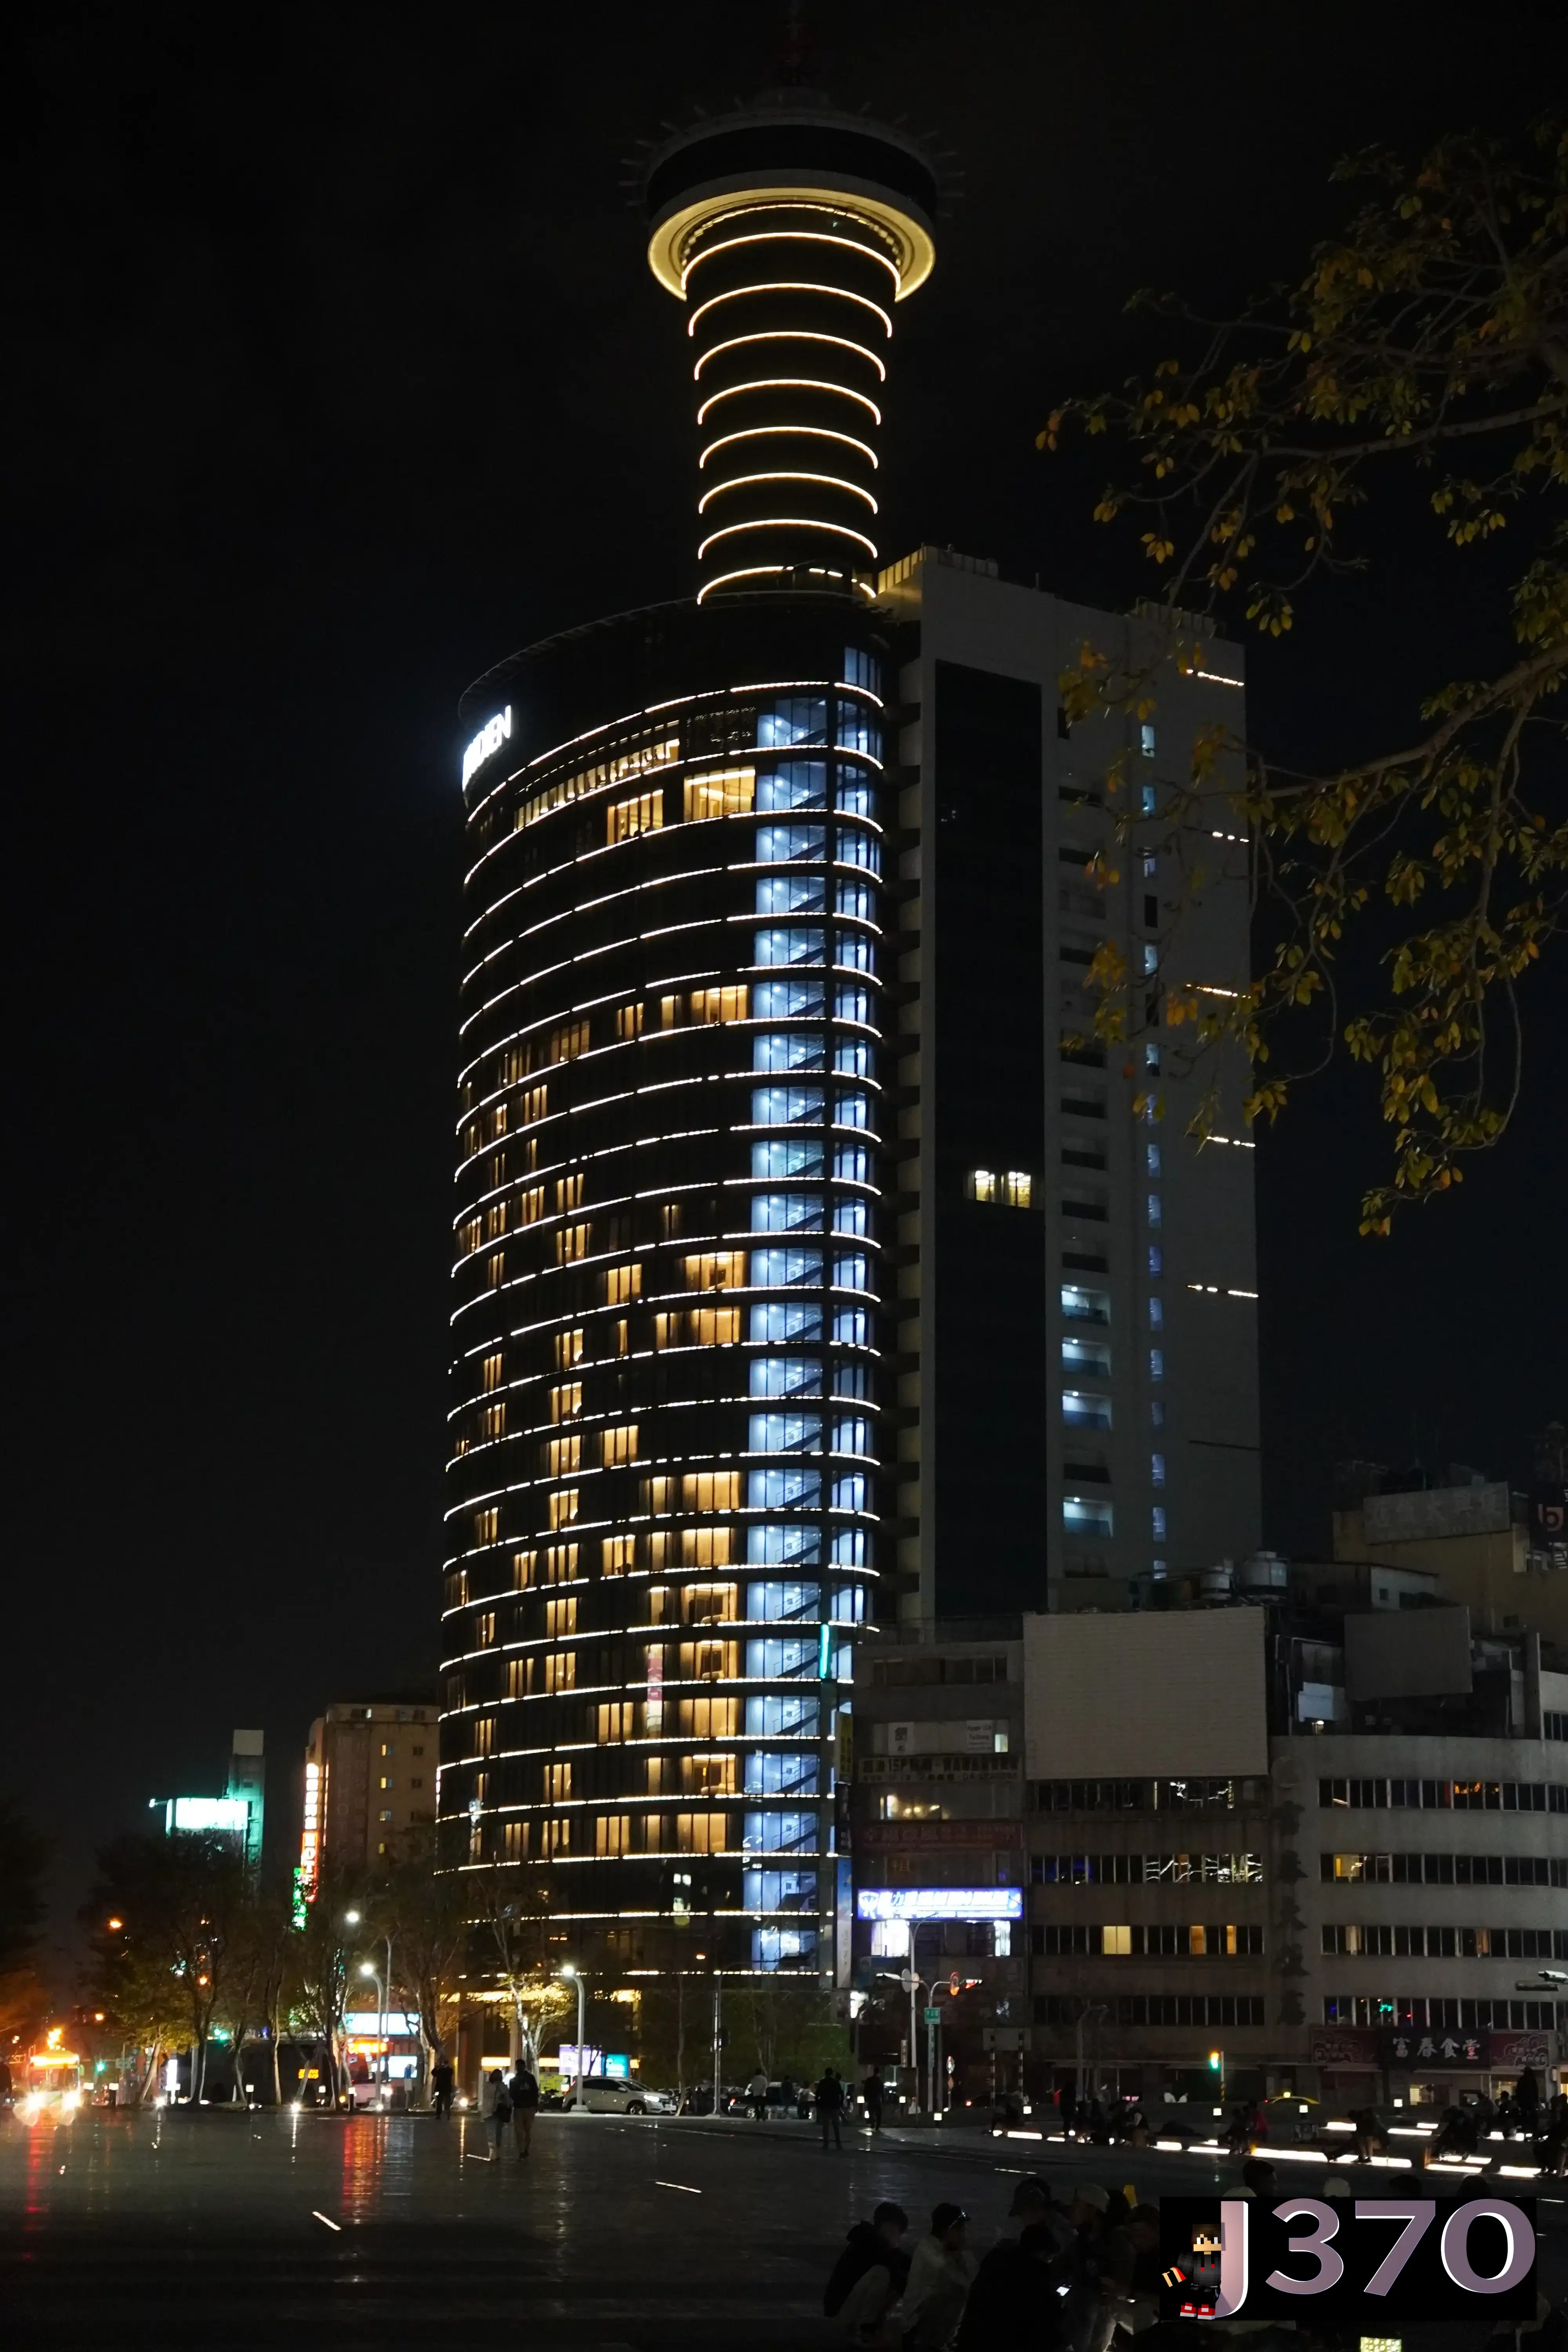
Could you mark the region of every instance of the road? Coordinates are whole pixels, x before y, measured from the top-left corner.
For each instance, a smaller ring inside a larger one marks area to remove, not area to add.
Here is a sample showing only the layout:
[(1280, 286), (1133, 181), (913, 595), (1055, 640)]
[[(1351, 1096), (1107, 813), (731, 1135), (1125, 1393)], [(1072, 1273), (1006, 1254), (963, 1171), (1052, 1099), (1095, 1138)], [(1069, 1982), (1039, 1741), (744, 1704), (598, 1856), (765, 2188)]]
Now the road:
[(820, 2290), (847, 2228), (882, 2198), (896, 2198), (919, 2229), (939, 2197), (965, 2204), (980, 2248), (996, 2233), (1018, 2173), (1043, 2170), (1063, 2194), (1076, 2178), (1133, 2185), (1142, 2197), (1233, 2183), (1237, 2168), (1222, 2158), (900, 2132), (873, 2144), (865, 2132), (847, 2132), (844, 2152), (823, 2153), (809, 2126), (542, 2115), (529, 2164), (492, 2160), (489, 2137), (477, 2119), (97, 2112), (64, 2127), (9, 2126), (0, 2138), (0, 2337), (8, 2347), (101, 2346), (108, 2336), (165, 2347), (279, 2347), (295, 2326), (331, 2347), (469, 2347), (498, 2329), (534, 2352), (783, 2351), (821, 2341)]

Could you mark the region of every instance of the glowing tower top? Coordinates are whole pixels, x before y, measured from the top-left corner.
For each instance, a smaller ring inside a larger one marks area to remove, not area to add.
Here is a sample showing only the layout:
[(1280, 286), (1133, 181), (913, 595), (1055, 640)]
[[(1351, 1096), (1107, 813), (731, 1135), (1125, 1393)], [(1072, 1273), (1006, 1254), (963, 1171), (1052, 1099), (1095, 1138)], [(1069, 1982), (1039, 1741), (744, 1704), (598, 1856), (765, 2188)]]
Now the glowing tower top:
[(700, 597), (776, 588), (870, 593), (877, 562), (877, 449), (895, 306), (923, 283), (933, 265), (937, 180), (931, 161), (909, 136), (793, 88), (677, 133), (650, 156), (644, 183), (650, 266), (660, 283), (688, 305), (700, 437)]

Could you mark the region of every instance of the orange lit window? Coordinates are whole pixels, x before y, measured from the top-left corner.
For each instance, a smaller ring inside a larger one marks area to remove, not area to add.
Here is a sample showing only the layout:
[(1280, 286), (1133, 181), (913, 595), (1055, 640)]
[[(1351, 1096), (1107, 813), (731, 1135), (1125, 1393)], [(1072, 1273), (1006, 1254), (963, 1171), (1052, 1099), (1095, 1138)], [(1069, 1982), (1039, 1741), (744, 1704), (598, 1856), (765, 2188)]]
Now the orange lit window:
[(532, 1585), (535, 1580), (537, 1555), (534, 1550), (518, 1551), (512, 1556), (513, 1590), (524, 1590)]
[(544, 1688), (547, 1693), (559, 1693), (574, 1689), (575, 1685), (575, 1653), (571, 1651), (546, 1652), (544, 1658)]
[(638, 1429), (637, 1423), (606, 1428), (601, 1436), (601, 1460), (603, 1466), (616, 1466), (629, 1463), (636, 1458), (638, 1451)]
[(474, 1218), (464, 1223), (458, 1229), (458, 1240), (460, 1254), (465, 1255), (473, 1254), (480, 1245), (483, 1237), (481, 1219)]
[(606, 843), (612, 845), (643, 833), (662, 827), (664, 820), (664, 795), (662, 788), (609, 805), (605, 810)]
[(684, 817), (688, 822), (751, 812), (754, 803), (755, 770), (751, 767), (713, 770), (685, 779), (683, 796)]
[(496, 1391), (502, 1384), (503, 1370), (503, 1359), (501, 1353), (498, 1352), (485, 1357), (482, 1363), (482, 1385), (485, 1391)]
[(616, 1035), (623, 1039), (634, 1039), (643, 1033), (646, 1007), (639, 1002), (617, 1007), (616, 1017)]
[(567, 1370), (580, 1361), (584, 1351), (584, 1334), (581, 1328), (557, 1331), (554, 1337), (554, 1359), (557, 1369)]
[(579, 1433), (546, 1442), (545, 1451), (548, 1475), (557, 1477), (573, 1474), (580, 1467), (582, 1440)]
[(746, 1273), (746, 1254), (743, 1250), (706, 1253), (687, 1256), (682, 1263), (686, 1286), (692, 1289), (707, 1290), (744, 1286)]
[(634, 1568), (636, 1559), (636, 1538), (624, 1535), (604, 1538), (602, 1542), (602, 1574), (607, 1577), (626, 1574)]
[(625, 1303), (641, 1295), (642, 1271), (640, 1264), (636, 1262), (606, 1269), (605, 1274), (605, 1303), (612, 1306)]
[(748, 988), (744, 983), (731, 986), (713, 987), (692, 991), (689, 1000), (690, 1017), (694, 1023), (724, 1023), (747, 1019)]
[(556, 1235), (556, 1263), (563, 1265), (579, 1261), (587, 1255), (590, 1245), (590, 1226), (584, 1223), (561, 1229)]
[(471, 1516), (476, 1546), (496, 1542), (499, 1533), (499, 1506), (477, 1511)]
[(545, 1630), (547, 1637), (556, 1639), (575, 1634), (578, 1603), (575, 1594), (549, 1599), (545, 1603)]
[(556, 1531), (572, 1524), (577, 1518), (579, 1507), (579, 1490), (574, 1486), (556, 1489), (548, 1496), (548, 1516), (551, 1531)]
[(575, 1417), (582, 1410), (582, 1381), (573, 1381), (554, 1386), (550, 1391), (550, 1418), (553, 1423)]

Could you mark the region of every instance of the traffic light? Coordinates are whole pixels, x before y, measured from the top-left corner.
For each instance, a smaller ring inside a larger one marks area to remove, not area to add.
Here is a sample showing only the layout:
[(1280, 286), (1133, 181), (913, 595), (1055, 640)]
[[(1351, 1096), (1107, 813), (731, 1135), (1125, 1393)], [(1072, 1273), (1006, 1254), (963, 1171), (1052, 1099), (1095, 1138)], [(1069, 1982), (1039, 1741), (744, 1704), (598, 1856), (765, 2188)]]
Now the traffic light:
[(1215, 2050), (1209, 2053), (1207, 2063), (1210, 2071), (1219, 2073), (1223, 2071), (1224, 2054), (1222, 2051)]

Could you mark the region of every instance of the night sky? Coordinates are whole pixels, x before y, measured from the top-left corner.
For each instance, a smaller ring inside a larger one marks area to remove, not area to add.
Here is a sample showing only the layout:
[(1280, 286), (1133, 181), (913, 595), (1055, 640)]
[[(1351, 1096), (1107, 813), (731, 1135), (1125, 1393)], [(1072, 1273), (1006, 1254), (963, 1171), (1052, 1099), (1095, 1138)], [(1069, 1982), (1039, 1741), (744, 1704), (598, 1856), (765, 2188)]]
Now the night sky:
[[(143, 9), (36, 8), (13, 67), (22, 194), (14, 204), (6, 1024), (11, 1053), (5, 1505), (8, 1606), (0, 1780), (58, 1840), (59, 1914), (74, 1912), (95, 1845), (160, 1793), (219, 1787), (231, 1725), (265, 1727), (279, 1849), (297, 1828), (301, 1743), (321, 1706), (436, 1674), (460, 837), (456, 699), (466, 682), (514, 646), (597, 615), (689, 592), (694, 543), (689, 403), (678, 309), (652, 283), (621, 179), (633, 142), (768, 80), (772, 8), (202, 11)], [(1088, 6), (856, 3), (818, 9), (818, 74), (836, 96), (927, 131), (966, 171), (930, 287), (900, 315), (884, 460), (884, 558), (936, 541), (1113, 608), (1149, 590), (1132, 543), (1089, 523), (1100, 467), (1037, 456), (1033, 433), (1058, 396), (1118, 380), (1150, 352), (1121, 307), (1137, 284), (1178, 285), (1216, 307), (1299, 267), (1342, 203), (1325, 174), (1345, 148), (1517, 123), (1568, 80), (1568, 41), (1557, 5)], [(1568, 1408), (1561, 1340), (1561, 1101), (1568, 1067), (1568, 992), (1560, 971), (1535, 986), (1527, 1108), (1495, 1161), (1383, 1245), (1356, 1238), (1358, 1192), (1382, 1172), (1380, 1125), (1362, 1089), (1329, 1082), (1258, 1151), (1268, 1541), (1302, 1552), (1327, 1541), (1328, 1465), (1340, 1454), (1465, 1461), (1520, 1477), (1532, 1429)], [(1425, 531), (1385, 529), (1374, 575), (1252, 664), (1254, 732), (1300, 760), (1397, 740), (1465, 638), (1462, 584)]]

